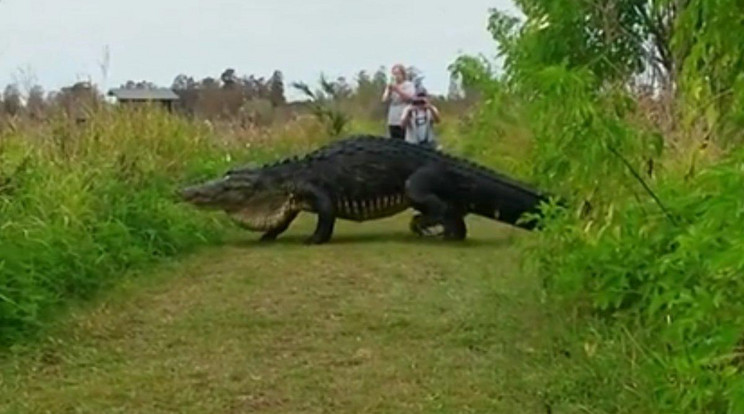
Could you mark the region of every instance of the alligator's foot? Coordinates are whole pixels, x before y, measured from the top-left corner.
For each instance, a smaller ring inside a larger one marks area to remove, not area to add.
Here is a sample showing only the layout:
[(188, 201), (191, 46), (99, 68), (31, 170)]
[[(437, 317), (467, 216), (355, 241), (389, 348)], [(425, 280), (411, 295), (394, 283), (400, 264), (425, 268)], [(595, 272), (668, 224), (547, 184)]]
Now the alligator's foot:
[(463, 217), (451, 217), (445, 220), (444, 233), (444, 239), (454, 241), (461, 241), (465, 239), (467, 234), (467, 228)]
[(412, 217), (409, 226), (410, 231), (419, 236), (428, 236), (430, 237), (442, 235), (444, 230), (442, 224), (422, 214), (417, 214)]
[(262, 242), (270, 242), (276, 240), (278, 236), (287, 230), (292, 222), (297, 216), (300, 212), (290, 212), (284, 219), (283, 221), (279, 223), (276, 227), (270, 230), (263, 234), (259, 241)]
[(315, 235), (312, 235), (304, 240), (304, 244), (307, 245), (315, 245), (327, 243), (329, 239), (319, 236)]
[(276, 240), (278, 235), (270, 232), (264, 234), (259, 238), (259, 242), (271, 242)]
[(422, 214), (412, 217), (409, 227), (412, 232), (420, 236), (442, 236), (446, 240), (456, 241), (465, 240), (467, 233), (467, 228), (463, 217), (448, 217), (442, 222)]

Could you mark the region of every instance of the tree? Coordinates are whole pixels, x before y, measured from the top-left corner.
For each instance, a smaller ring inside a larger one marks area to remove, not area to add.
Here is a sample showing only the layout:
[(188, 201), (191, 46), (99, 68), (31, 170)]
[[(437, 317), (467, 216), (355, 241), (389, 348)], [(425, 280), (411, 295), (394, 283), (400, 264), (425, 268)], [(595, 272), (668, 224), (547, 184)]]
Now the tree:
[(453, 73), (450, 76), (447, 98), (450, 100), (459, 100), (464, 98), (465, 96), (462, 86), (460, 77)]
[(143, 80), (139, 81), (128, 80), (125, 84), (119, 86), (124, 89), (155, 89), (159, 87), (151, 82)]
[(498, 10), (491, 10), (489, 29), (498, 46), (499, 55), (504, 58), (506, 78), (512, 86), (528, 86), (533, 75), (549, 67), (588, 70), (598, 87), (613, 84), (634, 88), (636, 92), (667, 97), (664, 101), (671, 109), (688, 111), (689, 116), (678, 117), (689, 122), (702, 122), (710, 131), (719, 129), (740, 130), (744, 123), (744, 114), (730, 109), (741, 108), (744, 101), (744, 81), (740, 80), (744, 64), (744, 20), (744, 4), (739, 0), (722, 0), (715, 2), (704, 0), (599, 0), (578, 2), (563, 0), (520, 0), (518, 4), (525, 17), (521, 20)]
[(333, 83), (328, 81), (323, 74), (320, 78), (321, 89), (313, 92), (308, 85), (302, 82), (293, 82), (292, 86), (300, 91), (308, 97), (311, 109), (316, 118), (325, 125), (328, 132), (331, 136), (337, 136), (341, 135), (351, 121), (351, 117), (338, 108), (339, 103), (336, 97), (337, 90)]
[(190, 76), (183, 74), (179, 74), (174, 79), (171, 86), (173, 90), (179, 97), (178, 106), (184, 110), (187, 114), (194, 115), (199, 98), (198, 83)]
[(38, 118), (42, 116), (45, 108), (44, 91), (42, 87), (38, 85), (34, 85), (29, 91), (26, 105), (29, 115), (34, 118)]
[(171, 88), (175, 91), (184, 91), (190, 89), (196, 89), (197, 84), (192, 77), (184, 74), (178, 74), (174, 79), (172, 83)]
[(377, 85), (379, 85), (383, 87), (387, 84), (387, 72), (385, 68), (386, 67), (381, 66), (375, 73), (373, 77), (373, 82)]
[(4, 90), (3, 95), (3, 109), (6, 114), (13, 116), (19, 115), (23, 107), (22, 102), (21, 95), (18, 86), (14, 84), (8, 84)]
[(517, 76), (520, 71), (553, 65), (565, 65), (569, 68), (583, 66), (588, 67), (597, 77), (608, 81), (623, 80), (646, 73), (654, 74), (653, 81), (666, 88), (670, 87), (680, 62), (672, 52), (673, 25), (676, 18), (687, 6), (690, 0), (630, 0), (626, 1), (604, 0), (581, 2), (541, 0), (521, 0), (519, 4), (525, 17), (524, 21), (495, 9), (491, 10), (488, 26), (493, 38), (497, 41), (500, 55), (505, 57), (505, 66), (509, 74)]
[(279, 70), (275, 70), (272, 75), (269, 81), (269, 99), (274, 107), (284, 104), (286, 100), (284, 92), (283, 75)]
[(238, 79), (235, 73), (235, 70), (231, 68), (227, 68), (220, 76), (220, 78), (223, 84), (223, 88), (230, 89), (234, 88), (238, 86)]
[(413, 83), (417, 91), (423, 90), (423, 81), (424, 77), (422, 72), (414, 66), (410, 66), (406, 69), (407, 79)]

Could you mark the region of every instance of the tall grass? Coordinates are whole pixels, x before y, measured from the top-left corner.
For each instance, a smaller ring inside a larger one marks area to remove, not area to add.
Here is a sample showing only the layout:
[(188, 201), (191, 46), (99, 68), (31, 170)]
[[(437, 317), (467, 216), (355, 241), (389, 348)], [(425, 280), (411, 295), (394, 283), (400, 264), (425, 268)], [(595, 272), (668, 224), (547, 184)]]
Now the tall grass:
[(136, 110), (102, 108), (94, 113), (86, 123), (79, 124), (61, 115), (45, 123), (21, 123), (0, 133), (0, 345), (7, 345), (36, 332), (52, 314), (70, 301), (88, 297), (130, 269), (136, 269), (161, 258), (188, 251), (199, 245), (222, 242), (229, 227), (219, 215), (199, 214), (176, 200), (175, 191), (179, 185), (219, 174), (231, 165), (279, 157), (281, 153), (303, 151), (323, 139), (320, 126), (308, 119), (268, 130), (227, 129), (170, 115), (156, 109)]
[(471, 121), (463, 124), (460, 147), (489, 164), (505, 166), (508, 170), (572, 201), (570, 210), (552, 209), (544, 229), (527, 243), (527, 264), (535, 267), (543, 279), (547, 301), (567, 330), (558, 330), (554, 349), (556, 353), (552, 382), (546, 398), (555, 409), (603, 413), (627, 412), (650, 413), (744, 413), (744, 275), (744, 170), (744, 150), (717, 144), (725, 135), (701, 148), (701, 139), (683, 139), (695, 135), (694, 129), (665, 130), (647, 119), (643, 102), (626, 90), (611, 87), (597, 94), (599, 80), (583, 70), (552, 66), (532, 72), (529, 99), (496, 79), (484, 90), (488, 94)]

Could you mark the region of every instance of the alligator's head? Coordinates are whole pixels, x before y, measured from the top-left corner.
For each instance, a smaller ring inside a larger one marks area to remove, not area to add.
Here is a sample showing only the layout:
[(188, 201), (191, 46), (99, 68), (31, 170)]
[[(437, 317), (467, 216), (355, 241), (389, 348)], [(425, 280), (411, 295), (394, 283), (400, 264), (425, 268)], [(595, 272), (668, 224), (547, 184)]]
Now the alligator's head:
[(289, 215), (293, 213), (295, 208), (291, 195), (274, 182), (261, 174), (251, 170), (229, 171), (225, 176), (197, 185), (187, 187), (180, 190), (179, 195), (182, 200), (202, 209), (213, 210), (223, 210), (243, 227), (255, 231), (267, 231), (277, 226)]

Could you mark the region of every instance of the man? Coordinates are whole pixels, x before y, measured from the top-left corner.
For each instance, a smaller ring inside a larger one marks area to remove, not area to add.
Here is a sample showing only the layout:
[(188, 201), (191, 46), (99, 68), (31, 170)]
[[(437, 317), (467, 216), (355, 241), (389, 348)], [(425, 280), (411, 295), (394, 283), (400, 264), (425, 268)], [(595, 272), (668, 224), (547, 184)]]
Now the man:
[(421, 91), (416, 95), (411, 104), (405, 107), (401, 119), (401, 124), (405, 129), (405, 140), (410, 143), (424, 145), (434, 148), (437, 146), (436, 139), (433, 129), (433, 124), (440, 122), (440, 115), (438, 109), (428, 101), (426, 91)]

